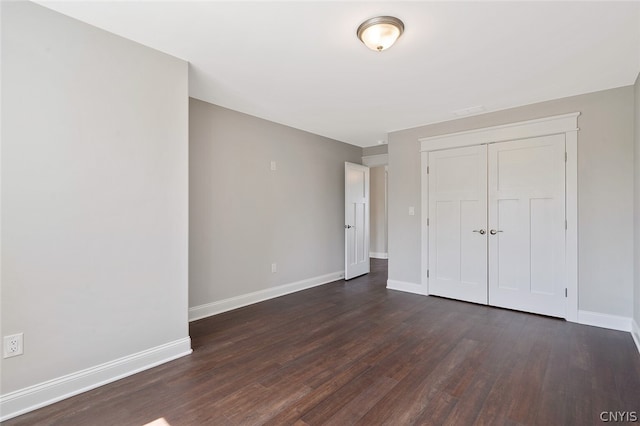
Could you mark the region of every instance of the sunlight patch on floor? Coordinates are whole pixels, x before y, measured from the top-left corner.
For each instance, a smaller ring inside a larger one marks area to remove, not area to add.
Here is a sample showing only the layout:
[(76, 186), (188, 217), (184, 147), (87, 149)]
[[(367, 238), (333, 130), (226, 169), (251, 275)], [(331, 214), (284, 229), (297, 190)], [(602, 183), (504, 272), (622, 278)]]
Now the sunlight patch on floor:
[(142, 426), (172, 426), (163, 418), (159, 418), (157, 419)]

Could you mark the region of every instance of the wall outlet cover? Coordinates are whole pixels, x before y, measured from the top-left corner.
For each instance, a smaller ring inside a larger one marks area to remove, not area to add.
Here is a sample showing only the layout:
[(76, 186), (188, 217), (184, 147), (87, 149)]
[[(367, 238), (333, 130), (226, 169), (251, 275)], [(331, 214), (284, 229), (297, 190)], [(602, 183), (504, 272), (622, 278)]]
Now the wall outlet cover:
[(19, 333), (17, 334), (4, 336), (3, 341), (3, 357), (7, 358), (24, 354), (23, 353), (23, 333)]

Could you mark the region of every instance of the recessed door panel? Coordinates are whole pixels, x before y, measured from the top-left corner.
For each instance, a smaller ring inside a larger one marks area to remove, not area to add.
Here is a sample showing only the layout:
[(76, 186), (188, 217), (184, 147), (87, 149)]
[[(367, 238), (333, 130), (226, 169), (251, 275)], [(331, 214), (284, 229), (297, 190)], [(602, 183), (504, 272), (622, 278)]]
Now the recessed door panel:
[(497, 157), (495, 174), (497, 179), (497, 190), (503, 192), (508, 191), (529, 190), (548, 191), (555, 187), (557, 174), (554, 173), (554, 168), (557, 164), (553, 157), (549, 155), (550, 148), (548, 144), (540, 145), (521, 144), (522, 140), (492, 145), (497, 148), (501, 146), (504, 150), (499, 150), (495, 153)]
[(517, 290), (521, 285), (522, 277), (527, 275), (522, 273), (522, 269), (524, 266), (524, 259), (529, 255), (526, 252), (526, 247), (523, 243), (523, 237), (526, 232), (518, 221), (520, 207), (520, 200), (514, 199), (503, 199), (497, 201), (496, 209), (501, 232), (495, 235), (488, 234), (494, 241), (493, 243), (498, 246), (496, 262), (494, 264), (497, 271), (496, 284), (499, 288), (509, 290)]
[(529, 213), (531, 234), (530, 249), (530, 291), (534, 293), (553, 296), (554, 292), (554, 259), (558, 255), (557, 250), (554, 244), (550, 244), (554, 239), (554, 215), (555, 203), (552, 198), (536, 198), (530, 200), (530, 215)]
[(458, 255), (459, 249), (458, 205), (457, 201), (435, 201), (435, 208), (434, 223), (438, 224), (437, 230), (434, 234), (437, 250), (435, 253), (436, 261), (434, 271), (434, 276), (441, 280), (459, 280), (460, 269), (460, 260)]
[(354, 221), (355, 225), (355, 252), (353, 257), (354, 263), (360, 263), (366, 260), (368, 261), (368, 252), (365, 248), (366, 239), (365, 230), (365, 203), (354, 204), (355, 212), (355, 217)]
[[(460, 203), (460, 265), (465, 267), (459, 267), (460, 275), (459, 279), (463, 282), (475, 282), (481, 277), (486, 277), (487, 270), (486, 257), (485, 253), (487, 248), (486, 236), (473, 231), (478, 229), (478, 212), (483, 209), (486, 209), (486, 203), (479, 200), (461, 200)], [(478, 253), (484, 253), (479, 256)]]
[(477, 178), (481, 168), (484, 169), (478, 161), (477, 155), (471, 155), (465, 154), (463, 155), (438, 158), (438, 164), (433, 170), (435, 182), (435, 190), (440, 193), (448, 193), (457, 192), (472, 193), (484, 190), (481, 186), (482, 182), (478, 182)]

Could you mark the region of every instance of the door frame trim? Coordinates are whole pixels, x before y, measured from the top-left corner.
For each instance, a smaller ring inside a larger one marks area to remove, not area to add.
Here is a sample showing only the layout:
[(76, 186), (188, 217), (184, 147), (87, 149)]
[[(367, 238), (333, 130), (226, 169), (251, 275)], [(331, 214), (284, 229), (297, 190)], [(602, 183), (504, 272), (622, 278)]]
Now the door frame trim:
[(579, 129), (577, 123), (579, 112), (565, 114), (454, 133), (417, 139), (420, 145), (421, 160), (421, 283), (424, 294), (429, 294), (427, 273), (428, 267), (428, 240), (429, 236), (427, 223), (428, 213), (428, 153), (431, 151), (499, 142), (559, 134), (565, 134), (565, 147), (567, 155), (565, 174), (566, 183), (565, 208), (567, 223), (567, 231), (565, 235), (566, 249), (566, 269), (567, 299), (566, 320), (573, 322), (578, 322), (578, 227), (577, 156), (577, 133)]

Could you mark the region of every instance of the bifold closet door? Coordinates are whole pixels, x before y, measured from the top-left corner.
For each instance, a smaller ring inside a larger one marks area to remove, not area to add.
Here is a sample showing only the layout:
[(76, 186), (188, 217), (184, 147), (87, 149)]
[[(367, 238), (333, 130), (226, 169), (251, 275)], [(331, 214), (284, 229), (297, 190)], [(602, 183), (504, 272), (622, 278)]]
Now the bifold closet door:
[(491, 144), (488, 149), (489, 236), (489, 305), (560, 317), (566, 317), (565, 280), (565, 143), (563, 134), (536, 138)]
[(429, 177), (429, 293), (435, 295), (473, 302), (487, 304), (487, 145), (475, 146), (430, 152), (428, 157)]

